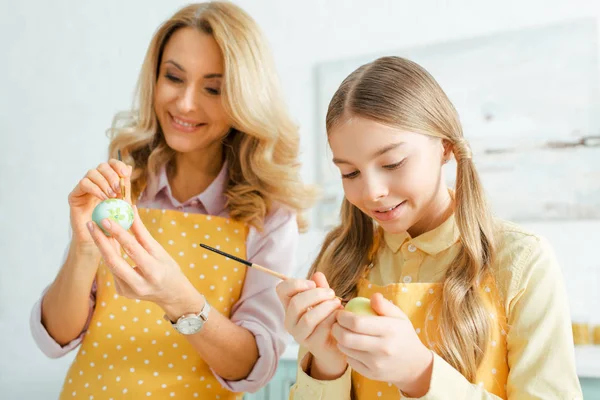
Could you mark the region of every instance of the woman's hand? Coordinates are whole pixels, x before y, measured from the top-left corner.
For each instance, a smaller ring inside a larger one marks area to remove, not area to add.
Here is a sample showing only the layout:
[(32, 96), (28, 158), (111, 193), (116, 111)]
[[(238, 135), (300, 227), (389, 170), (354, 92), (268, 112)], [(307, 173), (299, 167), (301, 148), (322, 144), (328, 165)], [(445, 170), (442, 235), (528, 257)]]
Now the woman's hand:
[(70, 209), (70, 218), (73, 235), (72, 239), (76, 244), (81, 245), (92, 244), (93, 240), (86, 227), (86, 223), (90, 218), (95, 207), (102, 201), (111, 198), (117, 198), (121, 192), (120, 183), (120, 177), (124, 177), (124, 183), (126, 187), (127, 196), (126, 201), (131, 203), (130, 194), (130, 179), (132, 168), (120, 161), (112, 159), (107, 163), (101, 163), (97, 168), (89, 170), (83, 179), (81, 179), (77, 185), (69, 195), (68, 198)]
[[(168, 253), (151, 235), (141, 221), (137, 208), (134, 206), (134, 220), (131, 230), (133, 235), (126, 231), (117, 223), (106, 218), (101, 222), (103, 227), (111, 234), (112, 238), (106, 237), (100, 228), (90, 220), (87, 225), (92, 238), (100, 250), (106, 264), (113, 274), (117, 293), (129, 298), (151, 301), (162, 307), (173, 320), (179, 317), (177, 310), (184, 310), (190, 297), (199, 294), (182, 272), (178, 264)], [(119, 249), (119, 244), (135, 264), (134, 269), (124, 260)], [(191, 310), (181, 312), (191, 312)]]
[(371, 306), (378, 316), (359, 316), (347, 311), (342, 311), (337, 314), (337, 320), (332, 329), (332, 333), (337, 341), (339, 350), (347, 356), (348, 364), (356, 371), (367, 378), (379, 381), (394, 383), (402, 392), (411, 397), (421, 397), (426, 394), (429, 389), (433, 359), (433, 353), (422, 344), (409, 319), (399, 308), (378, 293), (371, 297)]

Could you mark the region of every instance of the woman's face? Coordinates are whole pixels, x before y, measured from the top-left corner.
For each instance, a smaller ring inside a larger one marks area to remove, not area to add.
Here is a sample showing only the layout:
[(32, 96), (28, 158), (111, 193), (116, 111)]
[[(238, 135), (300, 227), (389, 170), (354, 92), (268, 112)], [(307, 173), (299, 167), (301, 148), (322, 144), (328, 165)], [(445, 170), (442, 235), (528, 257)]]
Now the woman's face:
[(154, 109), (168, 146), (180, 153), (204, 152), (220, 146), (221, 140), (231, 128), (231, 122), (223, 106), (221, 98), (221, 90), (224, 72), (224, 64), (221, 50), (212, 36), (186, 26), (176, 31), (167, 42), (162, 55), (154, 95)]

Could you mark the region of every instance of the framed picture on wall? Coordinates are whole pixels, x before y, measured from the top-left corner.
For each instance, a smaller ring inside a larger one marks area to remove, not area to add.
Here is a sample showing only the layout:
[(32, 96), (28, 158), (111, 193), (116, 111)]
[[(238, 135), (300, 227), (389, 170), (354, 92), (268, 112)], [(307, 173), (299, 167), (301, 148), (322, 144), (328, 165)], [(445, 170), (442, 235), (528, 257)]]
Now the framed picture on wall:
[[(600, 76), (598, 28), (595, 19), (583, 19), (557, 25), (538, 27), (384, 53), (360, 56), (321, 64), (317, 68), (317, 118), (320, 137), (324, 137), (325, 115), (331, 97), (344, 78), (356, 68), (381, 56), (395, 55), (410, 59), (420, 64), (434, 76), (458, 110), (465, 135), (472, 147), (475, 161), (494, 213), (500, 217), (516, 221), (600, 219)], [(340, 204), (343, 194), (339, 173), (331, 161), (331, 152), (323, 140), (318, 149), (320, 184), (324, 187), (325, 195), (318, 208), (319, 221), (324, 229), (337, 223)], [(453, 187), (455, 177), (455, 164), (447, 166), (447, 183)]]

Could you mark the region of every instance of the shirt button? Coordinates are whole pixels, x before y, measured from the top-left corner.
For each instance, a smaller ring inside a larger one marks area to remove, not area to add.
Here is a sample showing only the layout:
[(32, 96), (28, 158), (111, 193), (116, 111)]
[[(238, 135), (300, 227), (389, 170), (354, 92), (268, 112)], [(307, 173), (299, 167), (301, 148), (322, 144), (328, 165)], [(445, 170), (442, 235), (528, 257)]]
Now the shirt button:
[(415, 245), (413, 244), (409, 244), (408, 247), (408, 251), (411, 252), (415, 252), (417, 249)]
[(406, 283), (410, 283), (412, 281), (412, 277), (410, 276), (406, 276), (403, 278), (403, 282)]

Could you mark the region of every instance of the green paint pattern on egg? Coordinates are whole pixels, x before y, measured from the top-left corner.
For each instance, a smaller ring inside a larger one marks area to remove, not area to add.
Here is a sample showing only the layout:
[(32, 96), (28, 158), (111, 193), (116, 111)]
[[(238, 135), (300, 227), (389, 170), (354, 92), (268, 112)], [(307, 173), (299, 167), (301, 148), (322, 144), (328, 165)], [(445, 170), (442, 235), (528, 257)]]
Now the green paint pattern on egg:
[(92, 214), (92, 219), (102, 230), (107, 236), (111, 236), (101, 225), (101, 221), (107, 218), (118, 223), (123, 229), (128, 230), (133, 223), (134, 215), (132, 207), (126, 201), (119, 199), (109, 199), (102, 202), (96, 206)]

